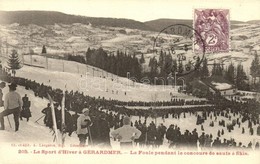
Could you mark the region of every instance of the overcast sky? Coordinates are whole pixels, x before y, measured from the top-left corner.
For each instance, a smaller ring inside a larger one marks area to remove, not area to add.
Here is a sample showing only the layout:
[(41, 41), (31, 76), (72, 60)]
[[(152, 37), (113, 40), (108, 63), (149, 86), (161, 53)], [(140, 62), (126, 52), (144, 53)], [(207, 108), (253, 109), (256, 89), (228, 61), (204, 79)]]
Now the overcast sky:
[(70, 14), (98, 17), (128, 18), (140, 21), (145, 21), (163, 18), (186, 19), (192, 19), (193, 9), (196, 8), (217, 8), (230, 9), (230, 14), (231, 20), (238, 20), (242, 21), (255, 20), (260, 20), (260, 0), (187, 0), (189, 1), (181, 0), (0, 0), (0, 10), (10, 11), (19, 10), (45, 10), (58, 11)]

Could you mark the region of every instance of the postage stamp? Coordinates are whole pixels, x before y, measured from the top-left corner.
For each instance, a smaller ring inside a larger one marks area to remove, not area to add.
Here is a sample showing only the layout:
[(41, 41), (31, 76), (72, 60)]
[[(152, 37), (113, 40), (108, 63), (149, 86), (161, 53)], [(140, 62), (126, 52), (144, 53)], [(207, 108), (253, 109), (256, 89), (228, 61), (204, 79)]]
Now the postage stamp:
[[(229, 43), (230, 33), (230, 25), (229, 18), (230, 14), (228, 9), (195, 9), (194, 12), (194, 17), (193, 24), (194, 28), (202, 37), (202, 38), (205, 42), (205, 47), (206, 53), (214, 53), (229, 52), (230, 47)], [(197, 46), (199, 47), (195, 47), (194, 51), (201, 51), (201, 46)]]

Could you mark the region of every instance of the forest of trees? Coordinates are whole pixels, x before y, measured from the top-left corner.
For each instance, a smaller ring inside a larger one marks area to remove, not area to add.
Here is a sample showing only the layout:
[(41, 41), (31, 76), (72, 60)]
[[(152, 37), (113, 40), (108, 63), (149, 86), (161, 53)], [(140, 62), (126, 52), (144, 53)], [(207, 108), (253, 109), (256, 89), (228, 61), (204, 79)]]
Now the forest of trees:
[[(183, 60), (175, 59), (172, 56), (172, 55), (163, 51), (160, 51), (158, 62), (155, 57), (151, 58), (150, 57), (149, 66), (151, 68), (149, 73), (147, 73), (149, 78), (153, 79), (154, 77), (158, 77), (166, 79), (171, 75), (173, 76), (176, 72), (177, 76), (178, 76), (183, 73), (192, 71), (191, 61), (188, 61), (184, 66), (184, 64)], [(209, 76), (209, 72), (207, 63), (207, 59), (204, 59), (202, 63), (199, 57), (196, 60), (195, 65), (194, 63), (196, 70), (191, 73), (188, 75), (184, 77), (188, 78), (192, 78), (196, 77), (203, 78)]]
[(86, 53), (86, 64), (100, 68), (104, 70), (122, 77), (127, 77), (128, 72), (133, 76), (138, 79), (140, 79), (142, 70), (141, 69), (141, 65), (139, 62), (138, 58), (134, 55), (130, 55), (125, 53), (125, 52), (118, 51), (117, 50), (116, 55), (112, 54), (109, 54), (101, 48), (97, 49), (91, 49), (89, 48)]
[(127, 54), (124, 52), (116, 51), (116, 55), (112, 54), (109, 54), (101, 48), (97, 49), (92, 49), (88, 48), (88, 49), (85, 56), (75, 55), (77, 56), (69, 55), (68, 56), (68, 60), (74, 61), (90, 65), (96, 67), (97, 67), (106, 71), (122, 77), (127, 77), (127, 73), (129, 72), (131, 76), (136, 77), (134, 78), (140, 79), (142, 74), (142, 71), (140, 62), (136, 56)]
[[(118, 50), (115, 54), (110, 54), (101, 48), (97, 49), (92, 49), (88, 48), (85, 56), (76, 55), (78, 56), (69, 55), (68, 60), (74, 61), (86, 64), (97, 67), (114, 74), (122, 77), (126, 77), (128, 72), (130, 73), (131, 77), (134, 77), (138, 80), (145, 77), (150, 79), (152, 85), (156, 76), (157, 77), (165, 79), (171, 74), (173, 76), (175, 72), (180, 73), (189, 69), (189, 63), (184, 66), (181, 60), (172, 59), (172, 55), (166, 53), (162, 51), (159, 54), (158, 58), (154, 57), (150, 58), (148, 65), (150, 69), (146, 72), (142, 70), (142, 65), (146, 62), (143, 54), (141, 54), (141, 58), (139, 59), (134, 55), (130, 55), (125, 53)], [(210, 76), (217, 76), (222, 77), (238, 88), (240, 90), (250, 90), (253, 88), (255, 89), (260, 84), (255, 82), (260, 76), (260, 63), (257, 54), (255, 54), (255, 58), (252, 63), (250, 68), (251, 74), (253, 78), (254, 84), (251, 86), (249, 86), (249, 78), (245, 72), (242, 64), (238, 64), (236, 65), (232, 62), (224, 67), (224, 63), (219, 63), (213, 62), (211, 71), (209, 68), (207, 59), (203, 59), (201, 63), (198, 57), (195, 63), (196, 70), (191, 73), (185, 77), (187, 82), (191, 81), (194, 79), (201, 79), (206, 78)], [(161, 84), (159, 80), (155, 84)]]

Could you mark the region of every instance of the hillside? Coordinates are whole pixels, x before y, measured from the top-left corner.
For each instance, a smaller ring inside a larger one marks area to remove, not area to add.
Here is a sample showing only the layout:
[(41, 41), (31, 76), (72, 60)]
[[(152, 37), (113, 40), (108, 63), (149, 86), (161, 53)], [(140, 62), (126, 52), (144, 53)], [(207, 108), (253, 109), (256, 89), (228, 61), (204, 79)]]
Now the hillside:
[[(64, 89), (65, 84), (68, 90), (77, 90), (86, 94), (93, 97), (103, 97), (108, 100), (111, 99), (123, 101), (143, 101), (148, 102), (153, 101), (153, 96), (157, 95), (156, 96), (156, 101), (170, 101), (171, 99), (170, 93), (172, 93), (179, 98), (184, 98), (187, 100), (196, 99), (200, 99), (193, 96), (180, 93), (172, 88), (172, 86), (151, 86), (146, 84), (138, 83), (134, 83), (130, 79), (122, 77), (117, 77), (117, 76), (97, 68), (91, 66), (70, 61), (65, 61), (54, 59), (48, 58), (48, 69), (42, 68), (32, 67), (25, 65), (17, 72), (16, 76), (34, 80), (40, 83), (51, 86), (54, 88), (59, 88)], [(36, 55), (31, 58), (33, 58), (33, 65), (45, 66), (45, 57)], [(24, 63), (26, 64), (30, 63), (30, 58), (27, 54), (24, 58)], [(7, 64), (4, 58), (0, 58), (2, 60), (3, 66), (6, 66)], [(64, 65), (64, 71), (61, 69)]]
[[(60, 24), (40, 26), (31, 24), (26, 26), (21, 26), (18, 24), (0, 25), (0, 32), (3, 37), (1, 38), (2, 44), (0, 55), (6, 55), (10, 53), (12, 49), (17, 49), (19, 54), (27, 54), (31, 51), (37, 54), (41, 54), (42, 46), (46, 45), (48, 53), (55, 56), (67, 54), (83, 54), (87, 51), (88, 47), (96, 49), (102, 47), (104, 50), (112, 53), (118, 50), (125, 51), (128, 53), (134, 53), (138, 54), (143, 53), (146, 59), (146, 64), (148, 68), (149, 59), (155, 55), (151, 51), (153, 48), (153, 38), (157, 36), (157, 32), (139, 30), (126, 28), (112, 27), (94, 27), (91, 25), (87, 25), (79, 23), (75, 23), (70, 25)], [(259, 41), (260, 34), (259, 32), (260, 26), (256, 24), (243, 24), (239, 28), (231, 29), (231, 52), (228, 53), (214, 54), (207, 55), (209, 64), (212, 64), (216, 60), (221, 61), (228, 65), (231, 61), (236, 64), (242, 62), (248, 75), (250, 73), (249, 69), (254, 56), (251, 54), (255, 51), (260, 52)], [(165, 42), (161, 47), (167, 47), (168, 42)], [(192, 55), (191, 50), (188, 54)]]
[[(30, 52), (40, 55), (43, 45), (46, 45), (47, 53), (53, 56), (63, 56), (67, 54), (84, 55), (88, 48), (102, 48), (110, 54), (114, 53), (118, 50), (131, 54), (136, 54), (138, 58), (142, 52), (145, 58), (144, 70), (149, 71), (148, 65), (150, 58), (155, 56), (157, 60), (159, 56), (153, 53), (154, 38), (159, 34), (155, 31), (149, 31), (137, 29), (131, 29), (131, 27), (110, 27), (97, 24), (106, 24), (106, 21), (111, 20), (124, 21), (129, 21), (125, 19), (99, 18), (93, 18), (69, 15), (57, 12), (27, 11), (20, 11), (15, 12), (0, 12), (0, 23), (8, 23), (15, 22), (14, 19), (21, 22), (25, 22), (29, 20), (36, 24), (22, 25), (18, 23), (6, 24), (0, 25), (0, 31), (1, 35), (0, 42), (0, 55), (6, 56), (10, 53), (12, 49), (16, 49), (19, 54), (27, 54)], [(231, 37), (230, 44), (230, 52), (218, 54), (219, 53), (206, 55), (209, 64), (211, 64), (215, 61), (222, 62), (227, 66), (231, 62), (236, 65), (242, 63), (247, 74), (250, 74), (250, 68), (254, 55), (251, 55), (256, 52), (260, 55), (260, 50), (259, 39), (260, 35), (259, 31), (260, 27), (259, 24), (254, 24), (255, 21), (251, 22), (232, 21), (233, 26), (236, 25), (237, 27), (230, 30)], [(161, 19), (156, 20), (143, 23), (137, 22), (152, 28), (158, 30), (172, 24), (182, 24), (191, 25), (193, 20)], [(158, 49), (167, 48), (169, 44), (168, 40), (176, 38), (176, 36), (163, 36), (163, 38), (160, 42), (160, 46), (154, 48)], [(184, 40), (175, 46), (181, 47), (186, 41)], [(1, 14), (8, 15), (10, 18), (4, 20)], [(188, 51), (187, 57), (192, 57), (192, 51)], [(93, 19), (96, 25), (87, 21)], [(120, 26), (129, 26), (125, 23), (117, 25)], [(39, 20), (37, 17), (34, 13), (38, 13)], [(36, 25), (41, 24), (46, 23), (46, 25)], [(176, 59), (176, 54), (172, 56)], [(82, 22), (80, 23), (71, 23), (74, 22)], [(111, 24), (116, 22), (110, 21)], [(181, 48), (178, 53), (182, 52)], [(138, 21), (128, 20), (131, 21), (136, 22)], [(16, 19), (14, 15), (18, 17)]]
[(254, 24), (260, 24), (260, 20), (250, 20), (252, 21), (247, 21), (247, 23)]
[[(187, 25), (191, 27), (193, 26), (193, 20), (189, 19), (158, 19), (154, 20), (145, 22), (144, 23), (151, 28), (157, 30), (155, 31), (160, 31), (166, 27), (174, 24), (182, 24)], [(237, 28), (241, 25), (239, 24), (245, 24), (245, 22), (237, 21), (231, 21), (231, 29)]]
[(94, 26), (99, 26), (118, 27), (124, 27), (132, 29), (148, 30), (152, 30), (153, 29), (149, 27), (143, 23), (138, 21), (127, 19), (105, 18), (88, 17), (82, 16), (70, 15), (59, 12), (49, 11), (0, 11), (0, 24), (8, 24), (17, 23), (21, 25), (26, 25), (33, 24), (41, 26), (46, 25), (54, 25), (55, 23), (70, 24), (76, 23), (87, 24), (91, 24)]
[(146, 25), (156, 30), (156, 31), (160, 31), (164, 28), (171, 25), (176, 24), (184, 24), (190, 26), (192, 26), (192, 20), (188, 20), (174, 19), (158, 19), (154, 20), (145, 22)]

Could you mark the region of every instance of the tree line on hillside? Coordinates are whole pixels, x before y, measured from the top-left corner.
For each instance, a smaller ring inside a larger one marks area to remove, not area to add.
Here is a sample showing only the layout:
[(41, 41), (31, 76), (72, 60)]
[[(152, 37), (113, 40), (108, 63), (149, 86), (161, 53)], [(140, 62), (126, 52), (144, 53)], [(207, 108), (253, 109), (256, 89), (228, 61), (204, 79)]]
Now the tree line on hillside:
[[(185, 64), (184, 65), (184, 60), (180, 60), (179, 58), (175, 59), (174, 60), (171, 54), (161, 50), (159, 55), (159, 59), (157, 61), (156, 57), (151, 58), (149, 62), (150, 72), (150, 77), (161, 77), (165, 78), (169, 77), (170, 74), (174, 75), (174, 73), (181, 74), (185, 72), (186, 71), (187, 72), (191, 71), (192, 64), (191, 61), (189, 61)], [(199, 76), (204, 77), (208, 76), (209, 73), (207, 65), (207, 61), (206, 59), (201, 62), (201, 61), (200, 57), (197, 57), (195, 64), (196, 71), (195, 72), (194, 76)], [(202, 68), (201, 65), (201, 63), (202, 64)]]
[(125, 53), (127, 52), (122, 52), (118, 50), (115, 55), (113, 54), (109, 54), (101, 48), (97, 49), (91, 49), (89, 47), (85, 55), (86, 56), (78, 55), (68, 55), (68, 60), (74, 61), (90, 65), (96, 67), (97, 67), (106, 71), (122, 77), (127, 77), (128, 72), (129, 72), (131, 77), (135, 77), (136, 79), (140, 79), (142, 71), (140, 62), (136, 55), (130, 55)]
[[(143, 78), (150, 79), (150, 83), (153, 84), (156, 77), (165, 79), (164, 84), (167, 84), (167, 80), (170, 75), (174, 76), (174, 73), (181, 74), (189, 67), (189, 62), (185, 66), (182, 60), (174, 59), (171, 54), (160, 50), (158, 60), (155, 55), (154, 57), (150, 58), (148, 65), (150, 69), (145, 71), (142, 69), (142, 65), (145, 64), (144, 54), (141, 54), (141, 58), (139, 59), (134, 55), (130, 55), (125, 53), (118, 50), (115, 54), (110, 54), (101, 48), (97, 49), (92, 49), (88, 48), (85, 56), (75, 55), (77, 56), (69, 55), (67, 60), (70, 60), (86, 64), (100, 68), (104, 70), (122, 77), (127, 77), (127, 72), (131, 73), (131, 77), (135, 77), (139, 81)], [(259, 83), (260, 82), (256, 83), (256, 79), (260, 76), (260, 63), (256, 52), (255, 54), (255, 58), (252, 63), (250, 69), (250, 73), (253, 78), (253, 82), (252, 86), (249, 86), (249, 78), (246, 74), (244, 70), (243, 66), (240, 62), (236, 67), (232, 61), (225, 69), (223, 63), (213, 63), (211, 73), (209, 70), (209, 65), (206, 57), (201, 63), (201, 59), (199, 57), (196, 59), (195, 66), (196, 70), (190, 74), (185, 77), (187, 81), (192, 81), (192, 79), (200, 79), (206, 78), (210, 76), (217, 76), (222, 77), (238, 88), (240, 90), (250, 90), (253, 88), (257, 88), (254, 90), (260, 90)], [(156, 81), (157, 86), (158, 85), (162, 84), (162, 81)]]
[[(101, 48), (95, 49), (88, 48), (88, 49), (84, 56), (80, 55), (68, 55), (68, 60), (90, 65), (104, 70), (122, 77), (127, 77), (128, 73), (130, 73), (130, 76), (136, 78), (136, 80), (140, 82), (143, 78), (150, 79), (150, 83), (153, 84), (155, 78), (157, 77), (165, 79), (165, 80), (167, 85), (167, 79), (171, 73), (173, 76), (175, 72), (182, 73), (186, 69), (189, 64), (183, 65), (182, 60), (177, 60), (172, 58), (172, 55), (163, 51), (160, 52), (158, 60), (155, 56), (151, 58), (148, 65), (150, 69), (146, 72), (142, 70), (142, 66), (145, 62), (144, 54), (142, 54), (140, 59), (137, 58), (135, 54), (131, 55), (124, 52), (118, 50), (116, 54), (107, 52)], [(222, 77), (238, 88), (240, 90), (245, 90), (260, 91), (260, 84), (259, 80), (260, 74), (260, 64), (259, 57), (255, 51), (253, 60), (250, 67), (250, 74), (252, 78), (253, 83), (249, 86), (249, 78), (246, 74), (244, 70), (243, 66), (240, 62), (236, 67), (232, 62), (224, 69), (224, 64), (213, 62), (211, 73), (208, 68), (208, 62), (206, 58), (201, 62), (199, 57), (197, 60), (195, 63), (196, 70), (192, 73), (184, 77), (186, 82), (192, 81), (194, 79), (201, 79), (206, 78), (210, 76), (217, 76)], [(21, 63), (18, 54), (16, 50), (12, 50), (8, 60), (8, 67), (12, 72), (15, 76), (16, 70), (21, 69)], [(44, 45), (41, 53), (47, 53), (46, 47)], [(159, 86), (161, 81), (156, 81), (156, 84)]]
[(251, 83), (249, 82), (250, 78), (249, 77), (244, 70), (243, 65), (240, 63), (235, 67), (234, 63), (231, 62), (227, 67), (226, 69), (223, 69), (223, 65), (222, 67), (214, 63), (215, 67), (213, 66), (212, 74), (215, 74), (219, 76), (222, 76), (232, 84), (236, 86), (239, 90), (242, 90), (260, 91), (260, 84), (259, 79), (257, 83), (257, 78), (259, 78), (260, 76), (260, 64), (257, 52), (254, 53), (254, 58), (251, 64), (250, 69), (250, 74), (252, 78), (252, 82), (253, 81), (251, 85), (248, 85)]

